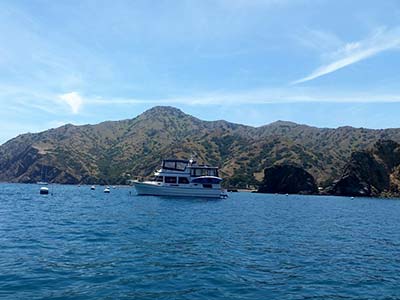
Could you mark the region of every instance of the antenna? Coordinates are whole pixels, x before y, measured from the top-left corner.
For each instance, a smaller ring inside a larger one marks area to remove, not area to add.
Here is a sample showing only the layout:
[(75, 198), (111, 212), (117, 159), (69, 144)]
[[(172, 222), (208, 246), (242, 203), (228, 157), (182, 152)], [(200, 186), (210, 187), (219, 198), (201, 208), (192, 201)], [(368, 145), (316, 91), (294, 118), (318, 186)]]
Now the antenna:
[(195, 161), (196, 157), (198, 157), (197, 153), (194, 151), (193, 151), (190, 157), (189, 161), (189, 165), (192, 165)]

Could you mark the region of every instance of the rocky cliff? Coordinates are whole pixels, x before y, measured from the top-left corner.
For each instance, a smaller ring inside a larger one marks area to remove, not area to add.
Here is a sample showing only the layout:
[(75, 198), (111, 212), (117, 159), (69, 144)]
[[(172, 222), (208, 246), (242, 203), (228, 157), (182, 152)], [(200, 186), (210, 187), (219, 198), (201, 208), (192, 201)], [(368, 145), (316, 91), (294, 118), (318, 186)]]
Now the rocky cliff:
[(264, 174), (264, 179), (259, 188), (258, 193), (270, 193), (293, 194), (318, 194), (318, 189), (317, 185), (313, 176), (303, 169), (299, 167), (291, 165), (276, 165), (272, 167), (265, 169)]
[(329, 192), (336, 195), (355, 196), (399, 196), (400, 184), (399, 186), (400, 178), (399, 174), (400, 168), (400, 144), (390, 140), (380, 140), (371, 149), (363, 151), (357, 151), (352, 154), (350, 160), (346, 166), (340, 179), (332, 187)]

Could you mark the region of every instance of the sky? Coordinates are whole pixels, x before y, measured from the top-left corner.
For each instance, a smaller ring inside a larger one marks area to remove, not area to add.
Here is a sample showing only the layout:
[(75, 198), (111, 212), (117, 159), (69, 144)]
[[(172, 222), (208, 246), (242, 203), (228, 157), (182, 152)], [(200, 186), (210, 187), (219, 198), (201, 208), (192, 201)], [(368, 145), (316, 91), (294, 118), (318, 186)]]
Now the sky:
[(284, 120), (321, 127), (349, 126), (372, 128), (400, 127), (400, 0), (352, 0), (168, 0), (140, 1), (62, 0), (58, 1), (24, 0), (1, 0), (0, 5), (0, 144), (22, 133), (40, 131), (70, 123), (77, 125), (132, 118), (156, 105), (174, 106), (203, 120), (224, 120), (255, 126), (259, 126), (279, 120)]

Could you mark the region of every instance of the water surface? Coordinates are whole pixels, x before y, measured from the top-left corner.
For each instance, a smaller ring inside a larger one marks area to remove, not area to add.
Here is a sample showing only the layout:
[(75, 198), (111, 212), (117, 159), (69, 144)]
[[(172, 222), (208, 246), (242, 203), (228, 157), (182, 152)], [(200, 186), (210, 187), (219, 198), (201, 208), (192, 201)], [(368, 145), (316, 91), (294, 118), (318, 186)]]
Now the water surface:
[(227, 200), (183, 199), (134, 196), (134, 189), (124, 188), (112, 189), (110, 194), (104, 194), (99, 186), (94, 192), (87, 186), (50, 186), (52, 195), (39, 195), (39, 185), (0, 184), (0, 298), (13, 299), (400, 299), (400, 200), (354, 199), (340, 197), (267, 195), (233, 192)]

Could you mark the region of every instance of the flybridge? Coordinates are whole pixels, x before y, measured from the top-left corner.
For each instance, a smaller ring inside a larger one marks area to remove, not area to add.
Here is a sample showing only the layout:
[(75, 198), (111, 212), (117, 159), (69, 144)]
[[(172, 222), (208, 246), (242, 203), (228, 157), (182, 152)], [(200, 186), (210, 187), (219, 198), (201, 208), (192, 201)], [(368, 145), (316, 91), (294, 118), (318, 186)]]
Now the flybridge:
[(175, 160), (171, 159), (169, 160), (163, 160), (162, 163), (162, 169), (166, 170), (179, 171), (184, 171), (189, 164), (191, 162), (188, 160)]
[(204, 165), (199, 165), (195, 162), (197, 161), (189, 160), (185, 160), (169, 159), (167, 160), (163, 160), (162, 165), (162, 170), (176, 171), (183, 172), (190, 172), (190, 177), (211, 176), (218, 177), (218, 168), (216, 167), (211, 167)]

